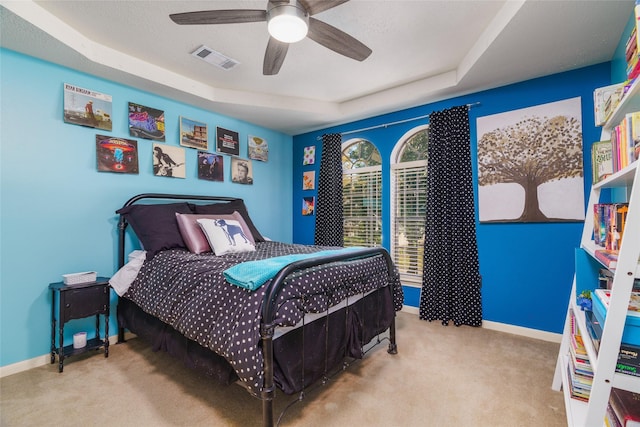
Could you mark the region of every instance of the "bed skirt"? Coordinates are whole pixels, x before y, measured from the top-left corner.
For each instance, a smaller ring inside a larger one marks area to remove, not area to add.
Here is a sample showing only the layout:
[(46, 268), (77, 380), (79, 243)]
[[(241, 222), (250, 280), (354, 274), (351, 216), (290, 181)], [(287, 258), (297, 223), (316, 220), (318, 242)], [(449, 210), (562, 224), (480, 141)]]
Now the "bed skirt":
[[(273, 341), (274, 367), (274, 382), (285, 394), (292, 394), (300, 391), (332, 372), (346, 360), (363, 358), (363, 347), (375, 337), (388, 329), (395, 315), (392, 296), (388, 286), (374, 291), (350, 305), (288, 332)], [(188, 367), (196, 370), (219, 383), (226, 385), (235, 382), (238, 378), (234, 370), (225, 358), (185, 337), (169, 325), (143, 311), (133, 302), (125, 298), (119, 298), (117, 310), (118, 325), (128, 330), (151, 344), (153, 351), (165, 351)]]

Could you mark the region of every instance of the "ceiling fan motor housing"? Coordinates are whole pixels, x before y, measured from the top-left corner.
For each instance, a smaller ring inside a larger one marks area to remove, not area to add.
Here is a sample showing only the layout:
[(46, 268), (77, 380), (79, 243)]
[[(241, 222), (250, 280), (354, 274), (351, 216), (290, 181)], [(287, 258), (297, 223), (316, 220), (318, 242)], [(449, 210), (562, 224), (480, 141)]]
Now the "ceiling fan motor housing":
[(309, 26), (309, 16), (305, 9), (295, 1), (289, 3), (283, 3), (275, 4), (267, 10), (267, 14), (268, 30), (271, 36), (282, 42), (289, 43), (295, 43), (305, 38), (307, 34)]

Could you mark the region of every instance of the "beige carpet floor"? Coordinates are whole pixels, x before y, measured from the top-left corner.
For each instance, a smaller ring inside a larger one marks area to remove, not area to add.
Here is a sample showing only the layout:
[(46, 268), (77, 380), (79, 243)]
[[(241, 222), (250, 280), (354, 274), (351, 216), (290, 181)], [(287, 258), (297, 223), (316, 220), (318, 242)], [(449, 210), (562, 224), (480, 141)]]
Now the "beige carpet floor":
[[(281, 426), (542, 426), (549, 427), (566, 425), (562, 392), (552, 391), (551, 384), (559, 345), (481, 328), (444, 326), (439, 322), (420, 321), (414, 314), (399, 313), (397, 323), (398, 355), (387, 355), (385, 342), (325, 384), (306, 393), (306, 398), (289, 409), (282, 418)], [(219, 386), (185, 367), (164, 353), (153, 353), (142, 339), (132, 338), (126, 344), (111, 345), (108, 359), (96, 352), (66, 359), (64, 372), (59, 375), (56, 364), (43, 366), (2, 378), (0, 382), (0, 422), (2, 426), (259, 426), (261, 422), (261, 401), (252, 397), (239, 385)], [(278, 415), (294, 397), (277, 393), (275, 411)]]

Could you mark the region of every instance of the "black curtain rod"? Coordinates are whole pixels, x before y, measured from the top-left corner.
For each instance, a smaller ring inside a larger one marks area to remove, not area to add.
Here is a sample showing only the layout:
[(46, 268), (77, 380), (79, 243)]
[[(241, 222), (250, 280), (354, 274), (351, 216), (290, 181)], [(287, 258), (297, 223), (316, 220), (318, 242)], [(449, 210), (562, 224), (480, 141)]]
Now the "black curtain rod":
[[(391, 126), (411, 121), (427, 118), (431, 115), (429, 114), (420, 116), (384, 124), (353, 130), (339, 133), (341, 135), (345, 135), (364, 131)], [(467, 108), (471, 108), (471, 107), (480, 105), (480, 102), (474, 102), (476, 103), (466, 104)], [(319, 136), (315, 139), (320, 140), (323, 138)]]

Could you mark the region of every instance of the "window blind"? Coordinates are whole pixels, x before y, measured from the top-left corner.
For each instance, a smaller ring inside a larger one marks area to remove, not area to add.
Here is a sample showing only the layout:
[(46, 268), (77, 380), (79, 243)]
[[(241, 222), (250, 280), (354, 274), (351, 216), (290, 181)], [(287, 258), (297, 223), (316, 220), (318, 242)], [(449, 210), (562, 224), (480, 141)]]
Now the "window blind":
[(402, 281), (421, 285), (422, 280), (424, 243), (424, 234), (426, 191), (426, 160), (393, 164), (392, 167), (392, 181), (394, 196), (392, 200), (394, 201), (392, 227), (392, 257), (400, 273)]
[(382, 203), (381, 199), (382, 189), (382, 177), (380, 165), (371, 167), (363, 167), (344, 171), (343, 176), (344, 246), (358, 246), (371, 247), (380, 246), (382, 242)]

